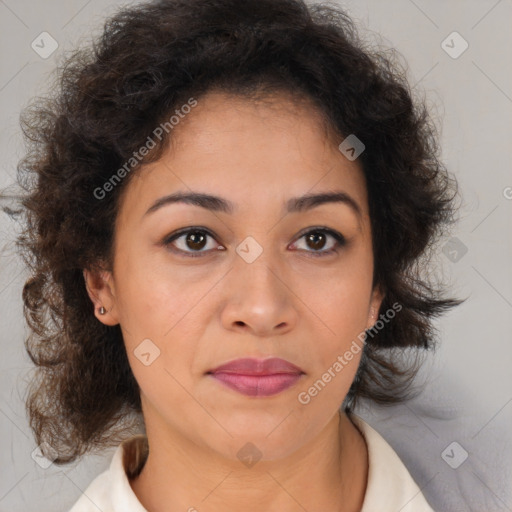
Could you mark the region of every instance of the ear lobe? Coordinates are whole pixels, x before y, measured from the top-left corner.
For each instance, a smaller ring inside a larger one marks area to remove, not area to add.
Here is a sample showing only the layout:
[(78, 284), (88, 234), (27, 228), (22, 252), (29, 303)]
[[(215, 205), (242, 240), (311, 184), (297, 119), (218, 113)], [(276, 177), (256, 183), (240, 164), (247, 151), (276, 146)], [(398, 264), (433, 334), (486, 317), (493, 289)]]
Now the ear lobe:
[(373, 289), (372, 296), (370, 303), (370, 308), (368, 316), (367, 325), (367, 329), (370, 329), (377, 322), (378, 318), (378, 314), (383, 300), (385, 296), (385, 294), (380, 286), (378, 286)]
[(111, 272), (104, 270), (94, 270), (84, 269), (83, 273), (86, 289), (90, 299), (94, 306), (94, 313), (97, 319), (104, 324), (110, 326), (117, 325), (119, 321), (117, 316), (115, 296), (115, 290)]

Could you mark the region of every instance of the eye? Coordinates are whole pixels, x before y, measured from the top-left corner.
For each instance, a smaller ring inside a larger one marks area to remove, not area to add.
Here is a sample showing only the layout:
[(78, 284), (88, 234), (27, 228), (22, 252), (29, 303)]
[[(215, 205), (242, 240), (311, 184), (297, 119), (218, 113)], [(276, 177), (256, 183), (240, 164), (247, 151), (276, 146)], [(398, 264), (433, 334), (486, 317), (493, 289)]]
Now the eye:
[[(208, 229), (200, 227), (195, 227), (191, 228), (185, 228), (166, 237), (161, 243), (168, 248), (173, 252), (188, 257), (198, 257), (215, 250), (225, 250), (225, 248), (217, 243), (215, 237)], [(346, 245), (346, 240), (342, 234), (329, 228), (319, 227), (318, 228), (310, 229), (301, 235), (297, 240), (304, 240), (306, 244), (306, 250), (296, 246), (299, 244), (296, 242), (291, 246), (295, 249), (305, 250), (315, 257), (319, 257), (329, 255), (336, 252), (338, 248)], [(334, 243), (330, 244), (330, 248), (326, 250), (322, 250), (330, 238)], [(208, 247), (208, 237), (212, 240)], [(311, 251), (307, 247), (314, 249)]]
[(180, 231), (169, 236), (162, 242), (165, 246), (169, 247), (172, 252), (181, 253), (186, 256), (195, 257), (201, 256), (205, 253), (209, 252), (214, 249), (225, 250), (223, 247), (216, 243), (212, 242), (208, 248), (208, 238), (215, 240), (214, 236), (210, 232), (204, 228), (195, 227), (181, 230)]
[[(306, 248), (306, 252), (310, 252), (315, 257), (319, 257), (331, 254), (336, 252), (337, 248), (344, 246), (346, 243), (344, 236), (339, 232), (326, 228), (314, 228), (301, 235), (298, 240), (304, 239), (306, 246), (315, 250), (311, 251)], [(330, 248), (326, 250), (322, 250), (325, 246), (329, 238), (335, 242), (330, 244)], [(297, 246), (297, 241), (292, 245)]]

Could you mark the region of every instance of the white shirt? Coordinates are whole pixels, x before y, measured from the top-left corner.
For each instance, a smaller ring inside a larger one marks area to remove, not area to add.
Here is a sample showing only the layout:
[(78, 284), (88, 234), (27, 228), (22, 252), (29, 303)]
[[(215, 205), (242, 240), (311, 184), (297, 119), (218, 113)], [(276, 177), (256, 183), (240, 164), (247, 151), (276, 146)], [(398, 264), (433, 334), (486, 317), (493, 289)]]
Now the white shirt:
[[(355, 425), (359, 428), (367, 444), (369, 461), (367, 486), (363, 504), (360, 512), (434, 512), (423, 495), (404, 464), (393, 449), (382, 436), (361, 418), (352, 413), (350, 417)], [(69, 512), (104, 512), (147, 512), (137, 498), (130, 485), (123, 463), (123, 457), (124, 447), (130, 443), (141, 443), (145, 440), (143, 436), (134, 436), (121, 444), (114, 454), (109, 469), (96, 477)], [(131, 454), (137, 451), (131, 449)]]

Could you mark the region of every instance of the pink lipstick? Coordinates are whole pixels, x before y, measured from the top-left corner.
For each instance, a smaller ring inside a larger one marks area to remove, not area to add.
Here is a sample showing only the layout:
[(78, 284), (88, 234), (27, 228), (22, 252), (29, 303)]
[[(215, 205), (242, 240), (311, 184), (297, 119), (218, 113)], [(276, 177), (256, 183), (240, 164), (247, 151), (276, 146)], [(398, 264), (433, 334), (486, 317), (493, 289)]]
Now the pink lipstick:
[(249, 358), (244, 358), (231, 361), (207, 372), (211, 376), (223, 384), (235, 390), (244, 395), (256, 397), (263, 397), (275, 395), (294, 385), (304, 374), (302, 369), (285, 360), (278, 358), (261, 359)]

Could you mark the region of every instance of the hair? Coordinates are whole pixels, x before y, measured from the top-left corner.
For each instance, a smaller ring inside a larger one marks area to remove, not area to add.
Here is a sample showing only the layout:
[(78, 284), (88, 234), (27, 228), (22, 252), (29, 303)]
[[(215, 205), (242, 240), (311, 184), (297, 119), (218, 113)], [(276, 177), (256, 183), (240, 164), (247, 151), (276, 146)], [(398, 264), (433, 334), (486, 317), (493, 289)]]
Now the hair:
[(108, 327), (97, 320), (84, 282), (83, 269), (112, 268), (114, 228), (122, 191), (142, 164), (159, 159), (173, 134), (165, 129), (152, 150), (102, 199), (95, 194), (147, 141), (149, 136), (190, 98), (199, 98), (213, 90), (254, 101), (279, 92), (311, 101), (340, 141), (354, 133), (366, 146), (358, 160), (367, 183), (374, 256), (373, 284), (385, 291), (381, 312), (401, 308), (385, 327), (366, 338), (360, 366), (342, 407), (350, 413), (361, 398), (385, 405), (403, 401), (412, 397), (413, 381), (420, 367), (418, 361), (400, 361), (396, 354), (419, 353), (436, 346), (433, 318), (464, 301), (443, 297), (444, 291), (422, 274), (436, 243), (455, 220), (457, 184), (440, 161), (436, 129), (424, 99), (415, 99), (396, 51), (372, 48), (360, 37), (351, 18), (341, 8), (324, 3), (307, 5), (303, 0), (164, 0), (124, 8), (106, 21), (103, 34), (88, 47), (74, 50), (56, 70), (54, 93), (38, 98), (22, 112), (21, 123), (28, 149), (18, 166), (18, 182), (23, 190), (22, 199), (24, 226), (16, 242), (31, 273), (23, 288), (24, 315), (30, 328), (25, 347), (36, 367), (26, 400), (30, 423), (38, 444), (46, 443), (58, 453), (56, 464), (68, 463), (90, 450), (117, 443), (133, 425), (128, 418), (141, 418), (139, 387), (131, 371), (119, 325)]

